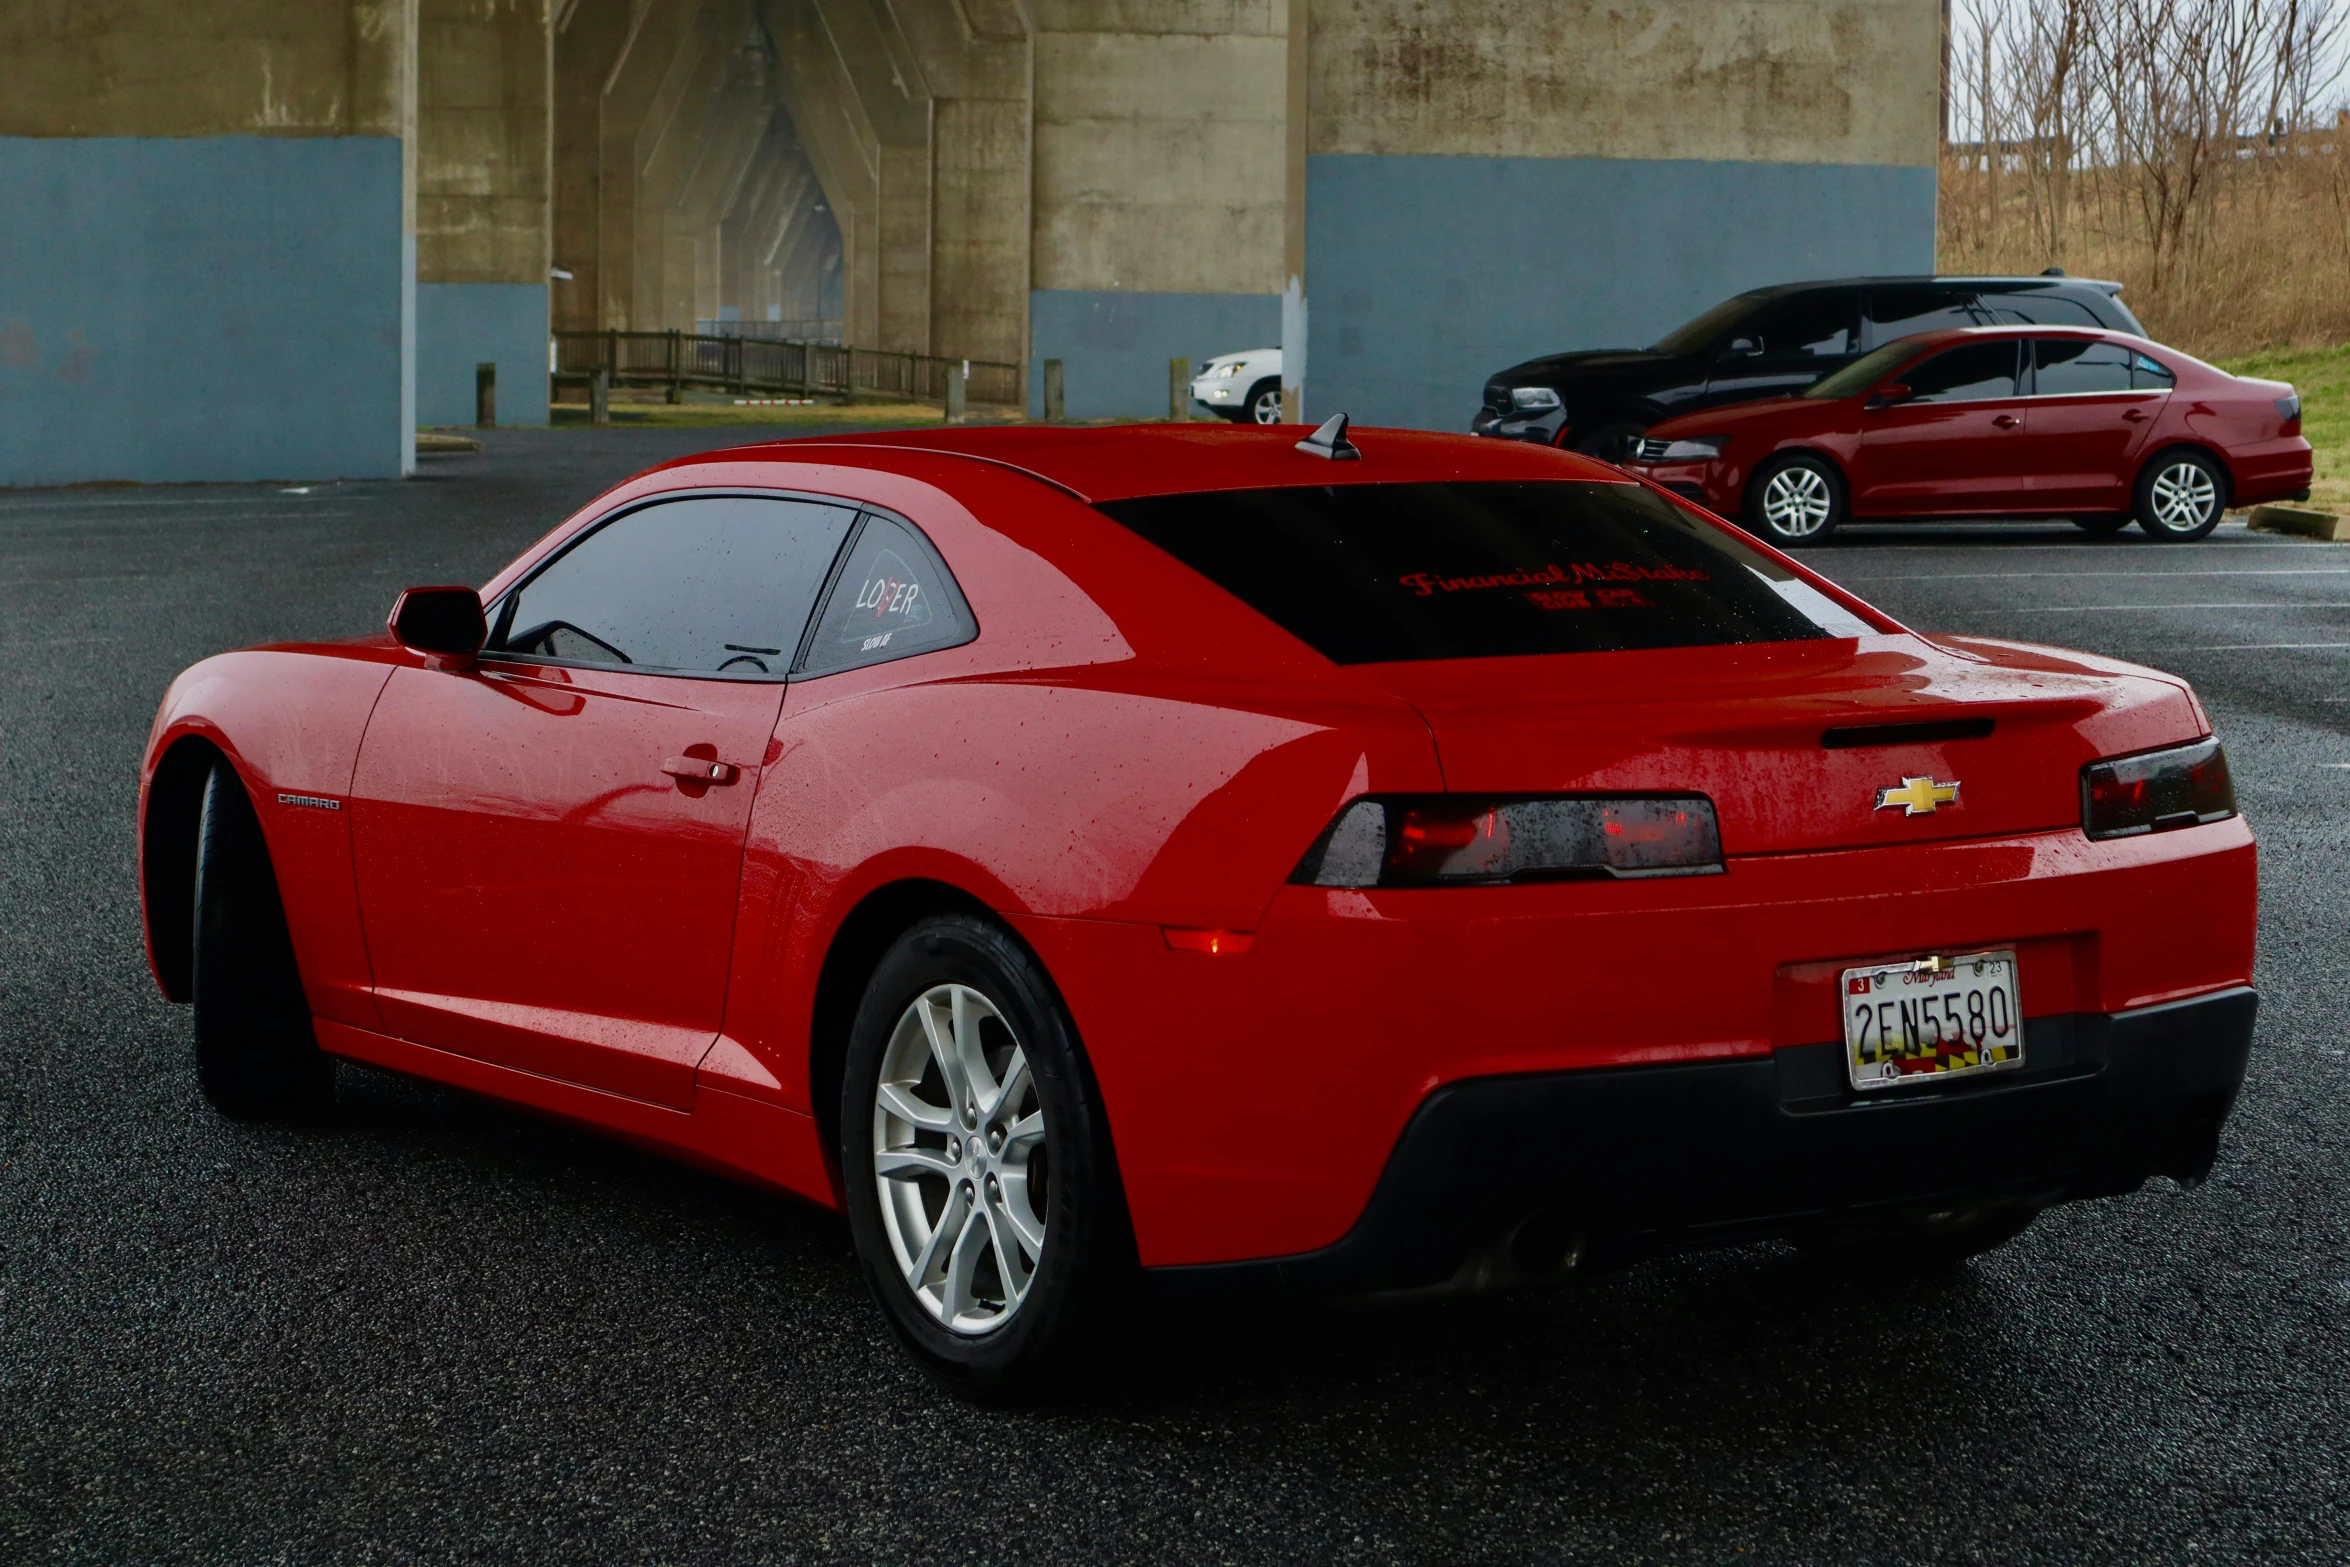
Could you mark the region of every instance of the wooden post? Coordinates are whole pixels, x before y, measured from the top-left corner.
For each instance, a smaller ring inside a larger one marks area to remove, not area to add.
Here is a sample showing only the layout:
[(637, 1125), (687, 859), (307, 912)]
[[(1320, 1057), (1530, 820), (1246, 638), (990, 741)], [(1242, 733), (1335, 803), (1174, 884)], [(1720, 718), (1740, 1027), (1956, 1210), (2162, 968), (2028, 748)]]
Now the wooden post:
[(490, 429), (496, 427), (496, 362), (477, 362), (476, 371), (476, 428)]
[(589, 393), (591, 424), (595, 426), (608, 426), (610, 422), (609, 404), (610, 372), (608, 368), (598, 368), (590, 380)]
[(1061, 423), (1065, 420), (1064, 365), (1062, 359), (1045, 359), (1043, 366), (1043, 389), (1044, 417), (1048, 423)]
[(669, 404), (676, 405), (682, 403), (682, 330), (671, 328), (668, 333), (667, 349), (668, 361), (667, 367), (669, 380), (666, 399)]
[(1191, 399), (1189, 385), (1191, 378), (1191, 361), (1183, 356), (1170, 359), (1169, 418), (1171, 422), (1189, 422)]
[(950, 424), (964, 423), (967, 417), (967, 388), (969, 373), (969, 360), (963, 360), (960, 365), (948, 364), (945, 377), (945, 421)]

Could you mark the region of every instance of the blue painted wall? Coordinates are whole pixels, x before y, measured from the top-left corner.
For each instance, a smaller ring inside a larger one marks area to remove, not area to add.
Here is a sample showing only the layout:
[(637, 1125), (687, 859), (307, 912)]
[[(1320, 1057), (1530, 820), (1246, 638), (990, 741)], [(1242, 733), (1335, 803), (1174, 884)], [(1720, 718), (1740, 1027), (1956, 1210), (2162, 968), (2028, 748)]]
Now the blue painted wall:
[(474, 424), (476, 368), (482, 362), (497, 363), (497, 417), (503, 425), (545, 425), (548, 421), (548, 371), (549, 297), (545, 284), (417, 284), (417, 422), (421, 427)]
[(1359, 422), (1465, 431), (1492, 372), (1547, 352), (1646, 345), (1720, 300), (1745, 289), (1785, 281), (1881, 273), (1931, 273), (1935, 263), (1935, 174), (1928, 168), (1679, 161), (1319, 154), (1308, 161), (1306, 417), (1315, 422), (1343, 409)]
[(1118, 417), (1165, 418), (1169, 408), (1169, 361), (1188, 357), (1196, 367), (1214, 355), (1279, 344), (1280, 303), (1277, 295), (1166, 293), (1056, 290), (1031, 293), (1030, 415), (1043, 415), (1042, 361), (1053, 357), (1064, 361), (1065, 413), (1072, 418)]
[(238, 480), (397, 476), (402, 471), (409, 418), (402, 404), (405, 273), (400, 142), (393, 138), (0, 138), (0, 485), (46, 485), (98, 480)]

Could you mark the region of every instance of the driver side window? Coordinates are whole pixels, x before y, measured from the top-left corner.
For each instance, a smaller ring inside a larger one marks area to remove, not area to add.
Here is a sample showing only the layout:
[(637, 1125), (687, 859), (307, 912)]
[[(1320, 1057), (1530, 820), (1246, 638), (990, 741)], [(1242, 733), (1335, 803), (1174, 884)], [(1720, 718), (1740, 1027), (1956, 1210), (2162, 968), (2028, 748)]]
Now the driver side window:
[(630, 511), (588, 532), (504, 599), (484, 655), (679, 673), (781, 678), (787, 673), (819, 592), (857, 514), (850, 506), (778, 497), (695, 497), (657, 503)]

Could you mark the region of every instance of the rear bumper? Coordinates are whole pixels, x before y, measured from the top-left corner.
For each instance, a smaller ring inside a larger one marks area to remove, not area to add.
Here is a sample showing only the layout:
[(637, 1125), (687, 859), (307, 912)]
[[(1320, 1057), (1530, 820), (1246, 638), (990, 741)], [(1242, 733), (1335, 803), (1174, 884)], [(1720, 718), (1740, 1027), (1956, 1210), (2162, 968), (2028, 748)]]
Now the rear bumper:
[(1988, 1202), (2052, 1203), (2128, 1192), (2157, 1173), (2192, 1182), (2207, 1173), (2246, 1066), (2257, 1005), (2253, 990), (2242, 988), (2117, 1014), (2075, 1013), (2028, 1020), (2022, 1069), (1885, 1095), (1857, 1096), (1847, 1087), (1838, 1042), (1789, 1046), (1758, 1058), (1457, 1081), (1430, 1094), (1405, 1127), (1359, 1220), (1336, 1244), (1295, 1256), (1148, 1269), (1154, 1291), (1172, 1295), (1364, 1292), (1505, 1281), (1550, 1249), (1578, 1240), (1587, 1258), (1612, 1259), (1787, 1235), (1843, 1220)]

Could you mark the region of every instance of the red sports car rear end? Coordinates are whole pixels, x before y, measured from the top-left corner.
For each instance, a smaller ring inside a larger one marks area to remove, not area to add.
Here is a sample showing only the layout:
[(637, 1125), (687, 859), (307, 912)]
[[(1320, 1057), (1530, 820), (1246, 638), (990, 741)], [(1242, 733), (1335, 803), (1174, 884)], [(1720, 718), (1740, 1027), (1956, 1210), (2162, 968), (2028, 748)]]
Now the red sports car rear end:
[(1695, 508), (1585, 458), (1463, 436), (1179, 428), (972, 431), (776, 444), (670, 465), (601, 497), (486, 585), (406, 594), (386, 636), (224, 655), (183, 674), (157, 714), (141, 808), (149, 951), (166, 994), (194, 1002), (199, 1073), (217, 1104), (245, 1115), (317, 1101), (336, 1055), (512, 1099), (844, 1208), (878, 1301), (903, 1344), (952, 1387), (1002, 1395), (1059, 1372), (1135, 1265), (1162, 1292), (1432, 1290), (1531, 1280), (1595, 1261), (1769, 1236), (1880, 1265), (1940, 1265), (2001, 1243), (2049, 1205), (2207, 1172), (2251, 1042), (2255, 855), (2206, 714), (2175, 677), (2053, 649), (1918, 635)]

